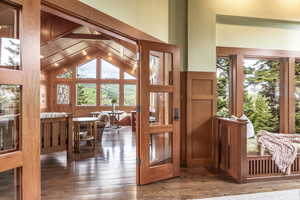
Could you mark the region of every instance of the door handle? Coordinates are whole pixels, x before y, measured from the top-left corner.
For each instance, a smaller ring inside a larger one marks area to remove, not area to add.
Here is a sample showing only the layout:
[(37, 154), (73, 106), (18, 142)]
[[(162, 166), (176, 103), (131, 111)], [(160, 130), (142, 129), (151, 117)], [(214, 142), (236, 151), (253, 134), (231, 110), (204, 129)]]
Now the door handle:
[(180, 109), (179, 108), (175, 108), (174, 111), (174, 120), (176, 121), (180, 120)]

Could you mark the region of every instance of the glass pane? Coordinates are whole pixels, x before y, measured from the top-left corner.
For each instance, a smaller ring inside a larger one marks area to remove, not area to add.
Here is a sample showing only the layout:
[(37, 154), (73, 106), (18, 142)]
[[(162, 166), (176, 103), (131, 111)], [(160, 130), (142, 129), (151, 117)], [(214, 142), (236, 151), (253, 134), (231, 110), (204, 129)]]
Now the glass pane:
[(230, 79), (229, 77), (230, 63), (230, 59), (228, 58), (218, 58), (217, 61), (217, 86), (218, 86), (217, 90), (218, 94), (217, 109), (217, 115), (220, 116), (225, 117), (229, 117), (229, 83)]
[(101, 105), (106, 106), (111, 106), (115, 101), (115, 105), (119, 105), (119, 84), (101, 84)]
[(70, 87), (67, 85), (62, 84), (58, 84), (57, 87), (57, 104), (70, 104)]
[(61, 79), (68, 79), (72, 78), (73, 72), (72, 74), (72, 70), (69, 69), (67, 70), (66, 71), (62, 73), (57, 75), (56, 78)]
[(125, 72), (124, 75), (124, 79), (129, 80), (136, 80), (136, 79), (133, 75), (129, 75), (131, 74)]
[(3, 172), (0, 173), (0, 200), (18, 200), (20, 196), (20, 187), (21, 189), (20, 182), (20, 176), (19, 169), (14, 169), (10, 170)]
[(15, 23), (19, 20), (17, 20), (17, 16), (18, 10), (13, 7), (1, 2), (0, 5), (0, 60), (0, 67), (2, 68), (15, 69), (19, 69), (20, 63), (20, 42), (18, 38), (18, 29), (17, 31), (18, 24)]
[(19, 129), (20, 111), (20, 106), (21, 90), (20, 86), (14, 85), (0, 85), (0, 154), (9, 151), (13, 151), (18, 149), (19, 145), (18, 143), (19, 139), (19, 133), (20, 127)]
[(172, 124), (173, 101), (172, 94), (170, 93), (150, 93), (150, 105), (149, 112), (150, 110), (149, 119), (149, 123), (152, 125), (167, 125)]
[(104, 79), (120, 79), (120, 69), (114, 65), (102, 59), (101, 62), (101, 78)]
[(154, 133), (156, 134), (150, 134), (150, 149), (149, 154), (150, 166), (160, 165), (162, 164), (171, 163), (172, 161), (172, 133), (158, 133), (160, 134)]
[(96, 78), (96, 63), (97, 63), (96, 59), (95, 59), (91, 61), (78, 67), (77, 68), (77, 78)]
[(136, 104), (136, 85), (130, 84), (125, 84), (124, 87), (124, 105), (127, 106), (135, 106)]
[(166, 53), (151, 51), (150, 54), (149, 67), (150, 65), (150, 84), (155, 85), (170, 85), (173, 83), (172, 78), (172, 64), (173, 66), (172, 58), (172, 54), (168, 53)]
[(76, 101), (78, 106), (95, 106), (96, 104), (96, 84), (76, 84), (76, 89), (77, 97)]
[(296, 133), (300, 133), (300, 63), (296, 63), (295, 74), (295, 108), (296, 110), (295, 115), (295, 119)]
[(244, 99), (244, 113), (252, 122), (256, 133), (260, 130), (266, 130), (272, 132), (279, 132), (280, 111), (279, 98), (280, 93), (279, 90), (280, 68), (280, 63), (277, 61), (270, 60), (248, 59), (244, 59), (245, 64)]

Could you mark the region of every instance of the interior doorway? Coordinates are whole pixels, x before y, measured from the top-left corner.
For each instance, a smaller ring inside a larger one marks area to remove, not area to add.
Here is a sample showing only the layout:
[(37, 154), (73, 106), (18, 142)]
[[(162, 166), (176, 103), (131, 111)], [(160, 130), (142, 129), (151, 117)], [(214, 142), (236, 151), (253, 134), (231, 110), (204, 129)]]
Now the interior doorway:
[[(41, 74), (40, 87), (40, 134), (36, 141), (30, 140), (23, 140), (23, 146), (29, 149), (30, 145), (40, 145), (41, 158), (33, 161), (37, 171), (34, 175), (36, 179), (35, 186), (41, 181), (43, 199), (64, 199), (78, 197), (104, 197), (100, 190), (119, 186), (128, 187), (135, 185), (142, 185), (179, 176), (179, 157), (180, 153), (179, 128), (179, 56), (177, 47), (159, 42), (145, 41), (153, 38), (136, 30), (128, 34), (132, 28), (120, 22), (116, 24), (124, 26), (124, 32), (117, 31), (115, 26), (116, 20), (74, 0), (74, 5), (67, 5), (63, 2), (59, 2), (55, 5), (49, 4), (45, 1), (42, 5), (41, 16), (41, 49), (40, 53), (41, 69), (35, 73)], [(15, 118), (10, 120), (8, 111), (1, 108), (4, 112), (0, 116), (5, 118), (5, 127), (1, 129), (1, 136), (9, 134), (17, 134), (19, 124)], [(20, 181), (19, 169), (8, 172), (1, 168), (6, 173), (0, 175), (5, 180), (11, 180)], [(0, 91), (6, 95), (12, 93), (20, 93), (20, 90), (1, 85)], [(22, 189), (16, 193), (13, 185), (7, 192), (12, 193), (17, 200)], [(14, 105), (18, 103), (19, 97), (15, 99), (9, 99)], [(30, 168), (22, 171), (29, 177)], [(108, 19), (108, 23), (101, 22), (103, 16)], [(82, 9), (90, 9), (90, 12), (82, 12)], [(6, 148), (0, 154), (8, 154)], [(78, 7), (77, 12), (84, 15), (73, 14)], [(30, 104), (28, 98), (23, 104)], [(40, 167), (42, 179), (38, 176)], [(18, 38), (17, 33), (11, 38)], [(4, 85), (13, 82), (8, 80)], [(20, 113), (13, 113), (16, 117)], [(8, 76), (13, 75), (7, 71)], [(101, 18), (100, 22), (96, 20)]]

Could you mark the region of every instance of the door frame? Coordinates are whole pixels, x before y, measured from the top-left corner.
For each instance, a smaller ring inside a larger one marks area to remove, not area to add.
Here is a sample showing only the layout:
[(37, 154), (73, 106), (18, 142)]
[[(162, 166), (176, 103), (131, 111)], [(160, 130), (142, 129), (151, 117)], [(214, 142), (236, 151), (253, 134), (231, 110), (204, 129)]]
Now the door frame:
[(9, 84), (21, 86), (20, 105), (20, 116), (18, 146), (17, 150), (9, 153), (1, 154), (0, 157), (0, 172), (11, 170), (15, 170), (15, 181), (18, 182), (16, 187), (18, 187), (17, 196), (18, 199), (27, 200), (39, 200), (41, 196), (40, 159), (40, 103), (40, 95), (39, 97), (40, 85), (40, 0), (5, 0), (4, 2), (20, 8), (17, 24), (20, 33), (19, 37), (20, 41), (21, 63), (19, 70), (5, 69), (0, 69), (0, 84), (9, 85)]

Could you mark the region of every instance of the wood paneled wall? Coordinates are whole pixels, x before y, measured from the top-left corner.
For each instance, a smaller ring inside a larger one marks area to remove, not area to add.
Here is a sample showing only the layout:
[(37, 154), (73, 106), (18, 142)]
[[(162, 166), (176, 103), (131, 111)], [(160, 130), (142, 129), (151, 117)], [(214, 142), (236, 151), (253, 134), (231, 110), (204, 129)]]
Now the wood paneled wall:
[[(210, 167), (212, 163), (212, 156), (213, 124), (213, 120), (216, 110), (216, 74), (213, 72), (184, 72), (182, 80), (182, 88), (186, 89), (186, 108), (182, 105), (182, 127), (181, 164), (190, 168), (205, 167)], [(182, 93), (182, 98), (184, 98), (185, 93)], [(186, 131), (184, 131), (185, 127), (184, 123), (186, 123)], [(185, 102), (183, 99), (182, 104)], [(185, 83), (187, 87), (184, 87)]]

